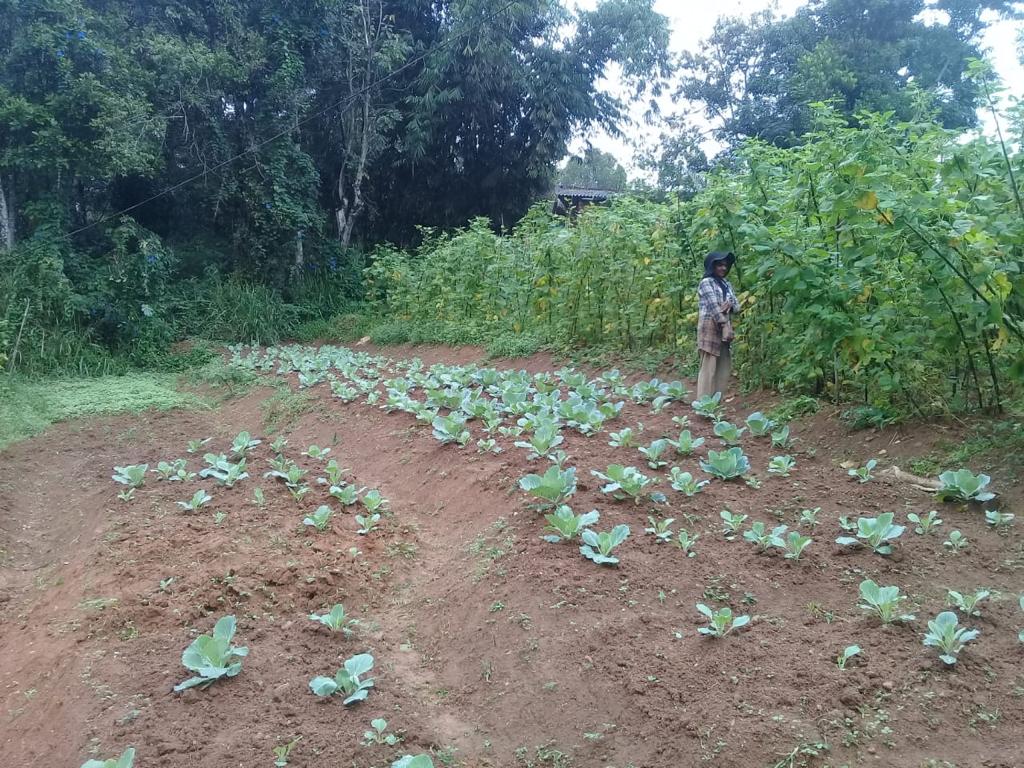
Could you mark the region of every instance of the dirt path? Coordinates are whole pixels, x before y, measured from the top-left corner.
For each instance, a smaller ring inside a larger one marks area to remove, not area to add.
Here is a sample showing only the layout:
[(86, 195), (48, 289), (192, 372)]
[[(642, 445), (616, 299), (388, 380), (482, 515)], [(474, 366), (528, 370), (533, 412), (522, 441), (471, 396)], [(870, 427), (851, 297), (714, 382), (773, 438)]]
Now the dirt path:
[[(982, 765), (992, 768), (1017, 765), (1022, 731), (1016, 592), (1023, 587), (1024, 547), (1015, 527), (1004, 537), (987, 530), (979, 513), (943, 508), (944, 535), (908, 536), (890, 559), (835, 547), (838, 515), (926, 511), (935, 505), (927, 496), (875, 482), (859, 487), (836, 465), (854, 444), (808, 433), (792, 478), (766, 478), (761, 489), (717, 482), (692, 499), (673, 494), (667, 514), (701, 535), (693, 559), (643, 533), (647, 509), (608, 501), (588, 472), (614, 462), (643, 465), (639, 454), (567, 431), (566, 448), (579, 472), (576, 511), (601, 510), (601, 530), (623, 521), (633, 529), (619, 568), (597, 567), (571, 547), (540, 541), (541, 524), (514, 486), (520, 476), (543, 466), (510, 445), (497, 457), (440, 445), (404, 414), (387, 415), (365, 404), (342, 405), (320, 384), (311, 408), (285, 429), (289, 456), (314, 469), (299, 453), (309, 444), (327, 445), (359, 486), (380, 488), (395, 513), (382, 532), (358, 537), (350, 509), (335, 516), (327, 533), (314, 534), (301, 525), (302, 516), (329, 499), (321, 485), (299, 504), (262, 474), (272, 453), (264, 440), (251, 457), (252, 477), (229, 492), (210, 483), (175, 484), (150, 480), (130, 504), (117, 501), (111, 466), (183, 457), (188, 439), (210, 436), (220, 452), (242, 428), (265, 438), (264, 388), (207, 413), (181, 412), (59, 426), (1, 454), (0, 679), (3, 683), (4, 752), (12, 766), (77, 766), (94, 750), (108, 757), (133, 744), (141, 768), (272, 765), (271, 747), (303, 736), (290, 765), (388, 766), (399, 750), (358, 744), (372, 717), (383, 717), (406, 738), (401, 751), (434, 750), (436, 764), (473, 766), (769, 766), (791, 753), (794, 765)], [(975, 620), (983, 635), (954, 671), (945, 669), (920, 644), (921, 617), (940, 611), (945, 590), (983, 587), (999, 591)], [(189, 640), (227, 612), (239, 617), (238, 642), (251, 648), (240, 675), (204, 691), (170, 692), (188, 674), (178, 661)], [(724, 507), (774, 524), (814, 505), (824, 509), (806, 558), (794, 564), (722, 538), (718, 513)], [(350, 708), (311, 696), (306, 683), (315, 675), (332, 673), (350, 654), (374, 653), (376, 687), (367, 701)], [(914, 627), (883, 627), (856, 609), (856, 585), (865, 577), (899, 585), (920, 604)], [(700, 637), (694, 603), (715, 601), (752, 616), (751, 629), (720, 641)], [(340, 640), (305, 617), (339, 601), (364, 623), (353, 638)], [(690, 411), (680, 405), (659, 415), (628, 403), (617, 426), (644, 424), (646, 439), (675, 430), (670, 416)], [(201, 485), (215, 497), (208, 510), (188, 515), (173, 505)], [(955, 526), (972, 541), (969, 555), (948, 555), (941, 540)], [(860, 662), (840, 672), (833, 657), (852, 641), (865, 648)], [(774, 453), (761, 443), (743, 445), (756, 468)], [(263, 508), (251, 501), (257, 485), (267, 492)], [(692, 430), (712, 439), (708, 425), (693, 419)], [(754, 405), (736, 403), (729, 410), (745, 415)], [(822, 742), (830, 747), (820, 758), (810, 754)]]

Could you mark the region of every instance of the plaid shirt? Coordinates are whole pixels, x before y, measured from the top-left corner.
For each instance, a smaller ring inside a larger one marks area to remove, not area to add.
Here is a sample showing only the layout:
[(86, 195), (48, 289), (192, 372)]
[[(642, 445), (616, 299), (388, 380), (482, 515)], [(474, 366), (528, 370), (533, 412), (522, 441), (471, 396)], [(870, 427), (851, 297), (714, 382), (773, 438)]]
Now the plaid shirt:
[(723, 297), (720, 287), (713, 278), (703, 278), (698, 285), (699, 317), (697, 331), (697, 345), (699, 350), (715, 356), (720, 356), (723, 342), (722, 326), (730, 320), (729, 315), (739, 311), (739, 304), (730, 284), (724, 280), (726, 291)]

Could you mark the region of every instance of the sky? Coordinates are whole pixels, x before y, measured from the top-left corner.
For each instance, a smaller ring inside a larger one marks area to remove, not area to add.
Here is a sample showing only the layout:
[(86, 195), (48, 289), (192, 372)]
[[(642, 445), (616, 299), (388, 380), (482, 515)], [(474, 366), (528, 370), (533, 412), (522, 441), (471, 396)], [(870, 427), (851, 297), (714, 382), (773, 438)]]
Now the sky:
[[(655, 0), (655, 9), (668, 18), (672, 28), (671, 47), (674, 52), (698, 49), (702, 40), (709, 36), (718, 16), (748, 16), (769, 7), (775, 7), (779, 15), (789, 16), (807, 0), (718, 0), (711, 2), (704, 0)], [(1008, 90), (1006, 94), (1024, 98), (1024, 69), (1017, 56), (1017, 35), (1024, 23), (1011, 21), (997, 21), (990, 24), (984, 35), (983, 44)], [(632, 179), (643, 174), (633, 164), (634, 148), (626, 139), (615, 139), (599, 129), (594, 129), (572, 142), (570, 149), (574, 153), (582, 152), (588, 141), (597, 148), (613, 154), (626, 169)], [(637, 105), (632, 111), (634, 124), (624, 131), (632, 140), (648, 146), (656, 146), (659, 128), (644, 125), (641, 119), (644, 105)], [(616, 72), (610, 70), (604, 86), (613, 93), (621, 93)], [(565, 0), (567, 6), (578, 8), (593, 8), (599, 0)], [(661, 101), (663, 113), (679, 110), (666, 98)], [(711, 141), (705, 150), (713, 153), (717, 147)], [(982, 114), (983, 123), (990, 124), (989, 115)]]

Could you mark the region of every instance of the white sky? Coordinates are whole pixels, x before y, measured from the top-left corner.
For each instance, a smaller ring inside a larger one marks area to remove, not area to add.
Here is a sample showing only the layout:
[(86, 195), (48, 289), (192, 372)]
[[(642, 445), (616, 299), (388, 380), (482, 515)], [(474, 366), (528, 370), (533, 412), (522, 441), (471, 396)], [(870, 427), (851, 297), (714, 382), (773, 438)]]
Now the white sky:
[[(702, 40), (709, 36), (718, 16), (747, 16), (774, 5), (778, 14), (789, 16), (807, 0), (718, 0), (712, 3), (705, 0), (655, 0), (655, 9), (669, 19), (672, 28), (671, 47), (674, 52), (698, 50)], [(1024, 70), (1017, 56), (1017, 37), (1023, 22), (997, 21), (990, 24), (984, 35), (983, 45), (1007, 88), (1007, 94), (1024, 99)], [(660, 131), (657, 126), (644, 125), (641, 118), (645, 107), (641, 104), (632, 109), (634, 125), (623, 127), (628, 139), (614, 139), (597, 128), (571, 143), (570, 148), (573, 153), (581, 152), (586, 145), (587, 140), (597, 148), (613, 154), (626, 169), (632, 179), (641, 174), (633, 164), (634, 149), (629, 140), (653, 147)], [(594, 8), (599, 0), (563, 0), (570, 8)], [(606, 83), (607, 89), (614, 93), (621, 92), (616, 73), (610, 71)], [(672, 105), (668, 97), (661, 100), (663, 114), (679, 111), (685, 105)], [(981, 118), (987, 123), (988, 114), (984, 113)], [(706, 150), (715, 151), (712, 144)]]

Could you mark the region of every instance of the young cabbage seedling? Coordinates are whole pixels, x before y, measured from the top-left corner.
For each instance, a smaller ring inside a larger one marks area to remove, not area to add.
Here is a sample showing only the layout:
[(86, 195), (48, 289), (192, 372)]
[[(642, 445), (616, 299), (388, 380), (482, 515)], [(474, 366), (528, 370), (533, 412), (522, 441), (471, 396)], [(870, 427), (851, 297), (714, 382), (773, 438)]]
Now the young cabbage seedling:
[(666, 501), (664, 495), (657, 492), (648, 492), (648, 488), (654, 485), (656, 480), (643, 474), (636, 467), (613, 464), (608, 466), (605, 474), (592, 469), (591, 474), (604, 482), (601, 491), (617, 500), (621, 500), (629, 497), (638, 505), (645, 496), (658, 503)]
[(691, 403), (693, 410), (700, 416), (716, 421), (720, 420), (724, 413), (725, 409), (721, 402), (722, 397), (720, 392), (717, 392), (713, 395), (705, 395)]
[(353, 485), (347, 485), (340, 487), (335, 485), (330, 487), (329, 494), (341, 503), (347, 506), (354, 504), (358, 501), (360, 489)]
[(172, 462), (160, 461), (154, 471), (158, 474), (161, 480), (170, 481), (191, 481), (195, 479), (196, 473), (187, 471), (187, 459), (178, 459)]
[(771, 432), (771, 442), (773, 447), (785, 449), (791, 448), (794, 442), (790, 435), (790, 427), (786, 425), (778, 429)]
[(333, 631), (339, 631), (346, 637), (350, 637), (353, 633), (353, 628), (359, 625), (359, 620), (352, 618), (346, 614), (343, 604), (338, 603), (334, 605), (327, 613), (321, 614), (311, 613), (308, 618), (327, 627)]
[(723, 421), (718, 421), (713, 428), (714, 434), (721, 439), (726, 446), (733, 446), (739, 444), (746, 429), (737, 427), (729, 422)]
[(928, 632), (924, 635), (924, 646), (935, 647), (941, 651), (939, 657), (946, 665), (953, 665), (957, 663), (959, 653), (964, 647), (966, 643), (973, 640), (981, 634), (979, 630), (960, 627), (956, 614), (949, 611), (944, 611), (928, 622)]
[(784, 536), (788, 530), (788, 525), (779, 525), (768, 531), (764, 522), (760, 521), (756, 521), (751, 526), (750, 530), (744, 532), (743, 537), (746, 540), (757, 545), (762, 553), (767, 551), (774, 547), (781, 548), (785, 548), (785, 543)]
[(368, 515), (356, 515), (354, 520), (361, 526), (357, 530), (357, 534), (362, 535), (367, 535), (376, 529), (381, 520), (381, 516), (378, 512)]
[(656, 469), (666, 466), (668, 462), (663, 458), (667, 453), (671, 445), (670, 441), (664, 438), (660, 438), (653, 441), (648, 446), (641, 446), (638, 450), (646, 459), (649, 467)]
[(381, 492), (377, 489), (372, 489), (365, 492), (361, 500), (364, 507), (367, 511), (373, 513), (386, 511), (388, 506), (388, 500), (382, 496)]
[(848, 662), (854, 657), (861, 653), (861, 648), (857, 645), (852, 645), (845, 648), (839, 655), (836, 660), (837, 665), (840, 670), (845, 670)]
[(551, 452), (547, 458), (555, 466), (561, 471), (565, 469), (565, 466), (570, 457), (565, 450), (556, 450)]
[(940, 501), (984, 502), (995, 498), (995, 494), (985, 490), (991, 480), (990, 476), (983, 474), (975, 475), (965, 468), (957, 471), (946, 471), (939, 475), (939, 480), (942, 484), (936, 495)]
[(941, 525), (943, 521), (938, 517), (938, 513), (933, 509), (924, 515), (919, 515), (915, 513), (909, 513), (907, 517), (910, 522), (915, 524), (914, 530), (916, 534), (923, 535), (929, 534), (936, 526)]
[(671, 524), (674, 522), (675, 518), (666, 518), (659, 521), (652, 516), (647, 516), (649, 527), (645, 528), (645, 532), (652, 534), (660, 544), (671, 540), (673, 533), (670, 528)]
[(195, 512), (210, 502), (213, 497), (208, 494), (204, 489), (199, 489), (194, 494), (189, 501), (177, 501), (175, 504), (185, 510)]
[(560, 434), (558, 425), (553, 422), (547, 421), (537, 425), (533, 433), (528, 441), (518, 441), (514, 443), (515, 447), (524, 448), (530, 451), (528, 458), (532, 460), (549, 456), (552, 451), (564, 442), (564, 437)]
[(711, 625), (707, 627), (701, 627), (697, 630), (702, 634), (715, 637), (723, 637), (731, 632), (748, 624), (751, 618), (746, 615), (734, 617), (731, 607), (726, 606), (712, 611), (706, 604), (698, 603), (695, 608), (708, 619)]
[(769, 474), (786, 477), (788, 477), (796, 465), (796, 461), (792, 456), (786, 455), (772, 457), (770, 460), (767, 471)]
[(288, 443), (288, 440), (279, 435), (275, 440), (271, 442), (269, 446), (272, 451), (280, 456)]
[(1008, 528), (1012, 523), (1015, 517), (1014, 513), (1006, 513), (995, 510), (985, 510), (984, 513), (987, 524), (998, 530), (1002, 530)]
[(81, 768), (133, 768), (135, 753), (135, 748), (129, 747), (117, 758), (102, 760), (91, 759), (82, 764)]
[(236, 483), (248, 478), (246, 459), (242, 457), (237, 464), (230, 462), (224, 454), (217, 455), (210, 453), (204, 455), (204, 460), (209, 466), (199, 472), (200, 477), (211, 477), (224, 486), (230, 488)]
[(313, 527), (320, 531), (326, 530), (333, 513), (330, 507), (326, 505), (320, 505), (317, 510), (304, 518), (302, 524)]
[(234, 455), (246, 456), (249, 452), (263, 441), (251, 437), (250, 433), (246, 431), (241, 431), (235, 438), (230, 449)]
[(906, 527), (893, 524), (894, 513), (884, 513), (875, 518), (859, 517), (857, 523), (858, 527), (856, 538), (850, 537), (838, 537), (835, 542), (842, 546), (847, 546), (865, 544), (871, 547), (874, 552), (881, 555), (890, 555), (892, 550), (891, 542), (900, 537), (904, 531)]
[(723, 532), (727, 540), (733, 540), (743, 524), (748, 518), (748, 514), (743, 514), (733, 513), (728, 510), (721, 510), (720, 515), (723, 522)]
[(598, 564), (606, 564), (613, 565), (619, 562), (617, 557), (612, 556), (611, 552), (629, 536), (630, 531), (628, 526), (620, 524), (616, 526), (609, 532), (603, 532), (599, 533), (589, 529), (584, 530), (581, 536), (583, 543), (579, 549), (582, 555)]
[(145, 476), (149, 467), (148, 463), (138, 465), (129, 465), (121, 467), (115, 466), (114, 473), (111, 477), (116, 482), (128, 486), (132, 489), (138, 488), (143, 486), (145, 481)]
[(345, 694), (343, 704), (348, 705), (365, 700), (374, 684), (372, 679), (361, 678), (373, 668), (374, 658), (369, 654), (358, 654), (346, 660), (343, 667), (338, 669), (334, 677), (319, 676), (312, 679), (309, 685), (314, 694), (321, 697), (329, 697), (335, 694)]
[(482, 438), (477, 441), (477, 449), (478, 453), (487, 453), (498, 454), (502, 452), (502, 450), (497, 444), (496, 440), (492, 438)]
[(205, 437), (207, 438), (190, 440), (187, 445), (187, 453), (195, 453), (199, 451), (209, 443), (212, 439), (212, 437)]
[(329, 486), (344, 485), (343, 475), (346, 470), (340, 467), (336, 459), (330, 459), (325, 466), (325, 470), (326, 478), (320, 478), (318, 482)]
[(955, 607), (967, 615), (971, 616), (980, 617), (981, 613), (977, 606), (981, 601), (988, 598), (992, 593), (988, 590), (977, 590), (973, 593), (962, 593), (951, 590), (947, 590), (947, 600), (948, 604)]
[(696, 557), (696, 552), (691, 549), (700, 537), (698, 533), (691, 535), (687, 530), (681, 529), (678, 533), (675, 543), (684, 554), (689, 558)]
[(706, 480), (696, 481), (690, 473), (682, 471), (679, 467), (672, 467), (670, 470), (670, 485), (673, 489), (682, 493), (689, 497), (693, 496), (700, 492), (710, 481)]
[(273, 748), (273, 753), (275, 757), (274, 768), (285, 768), (288, 764), (290, 755), (301, 739), (303, 737), (299, 736), (294, 739), (286, 745), (278, 745)]
[(852, 468), (848, 470), (848, 475), (857, 479), (859, 483), (866, 483), (873, 479), (872, 471), (876, 467), (878, 463), (876, 459), (871, 459), (866, 462), (864, 466), (856, 468)]
[(248, 648), (230, 645), (236, 630), (236, 621), (234, 615), (227, 615), (217, 621), (212, 635), (200, 635), (186, 648), (182, 656), (182, 665), (198, 674), (175, 686), (173, 690), (177, 692), (194, 687), (205, 688), (219, 679), (238, 675), (243, 662), (232, 660), (245, 658), (248, 654)]
[(327, 455), (331, 452), (331, 448), (322, 448), (314, 444), (308, 447), (302, 454), (314, 460), (321, 461), (326, 460)]
[(557, 543), (564, 541), (570, 541), (578, 536), (586, 527), (596, 524), (600, 517), (598, 510), (576, 516), (568, 505), (561, 505), (551, 513), (544, 515), (548, 524), (544, 530), (550, 532), (542, 537), (546, 542)]
[(421, 754), (417, 755), (405, 755), (392, 763), (390, 768), (434, 768), (434, 764), (432, 758), (426, 754)]
[(436, 416), (432, 423), (433, 436), (443, 444), (456, 443), (462, 447), (470, 440), (470, 431), (465, 429), (466, 415), (459, 413), (452, 413), (447, 416)]
[(610, 433), (608, 445), (612, 447), (619, 447), (627, 448), (635, 446), (634, 437), (634, 429), (627, 427), (619, 431)]
[(363, 742), (365, 746), (379, 745), (394, 746), (400, 743), (402, 739), (399, 735), (392, 733), (387, 733), (388, 722), (384, 719), (378, 718), (371, 721), (369, 730), (364, 731), (363, 738)]
[(857, 605), (862, 609), (875, 614), (885, 624), (910, 621), (915, 618), (913, 614), (900, 614), (901, 604), (909, 598), (900, 594), (898, 586), (880, 586), (872, 580), (868, 579), (861, 582), (859, 588), (860, 597), (862, 602)]
[(813, 509), (805, 509), (801, 510), (799, 523), (802, 525), (809, 525), (813, 530), (819, 523), (818, 516), (821, 511), (821, 507), (816, 507)]
[(726, 450), (720, 451), (708, 450), (707, 461), (701, 460), (700, 465), (702, 470), (707, 473), (723, 480), (728, 480), (740, 477), (750, 472), (750, 462), (739, 447), (733, 447)]
[(750, 431), (752, 436), (757, 437), (767, 436), (775, 425), (775, 423), (761, 412), (757, 411), (748, 416), (745, 423)]
[(953, 530), (950, 533), (946, 541), (943, 542), (943, 546), (953, 552), (956, 553), (960, 552), (967, 548), (969, 541), (959, 530)]
[(254, 488), (252, 503), (257, 506), (261, 508), (265, 506), (266, 500), (264, 492), (261, 487)]
[(799, 560), (804, 549), (812, 542), (811, 538), (803, 535), (796, 531), (790, 531), (784, 541), (783, 548), (785, 559)]
[(576, 492), (576, 483), (575, 468), (561, 470), (556, 466), (551, 466), (543, 475), (529, 474), (519, 480), (519, 485), (522, 490), (542, 500), (535, 507), (541, 509), (560, 506)]
[(681, 432), (679, 436), (672, 444), (678, 454), (685, 456), (691, 455), (694, 451), (704, 445), (705, 438), (694, 438), (691, 434), (690, 430), (686, 429)]

